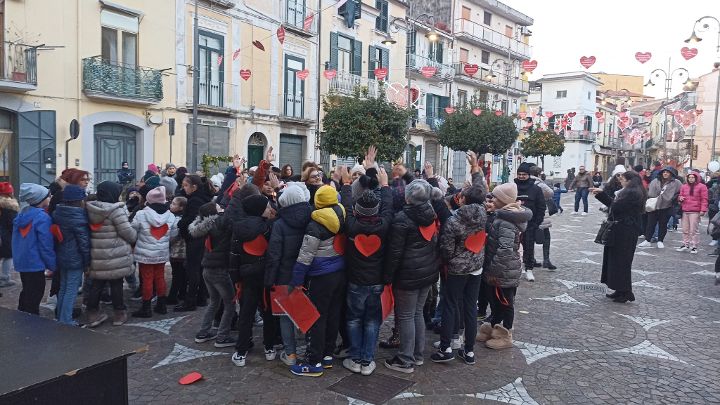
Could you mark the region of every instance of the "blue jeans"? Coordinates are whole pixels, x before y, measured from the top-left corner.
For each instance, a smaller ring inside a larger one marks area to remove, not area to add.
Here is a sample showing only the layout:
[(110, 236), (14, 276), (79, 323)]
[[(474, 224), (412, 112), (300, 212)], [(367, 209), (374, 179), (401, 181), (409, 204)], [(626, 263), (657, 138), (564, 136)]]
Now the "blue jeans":
[(72, 318), (73, 307), (78, 294), (78, 290), (82, 281), (83, 273), (82, 269), (60, 269), (60, 288), (57, 301), (57, 312), (58, 322), (69, 325), (76, 325)]
[(292, 320), (286, 315), (282, 315), (279, 320), (284, 349), (285, 355), (297, 354), (296, 341), (295, 330), (295, 326)]
[(351, 359), (367, 364), (374, 360), (375, 349), (378, 340), (380, 327), (382, 323), (382, 312), (381, 295), (384, 289), (384, 285), (373, 285), (365, 286), (349, 283), (347, 293), (347, 311), (346, 315), (348, 332), (350, 339), (349, 355)]
[(13, 258), (0, 258), (1, 265), (0, 266), (0, 282), (7, 282), (11, 280), (11, 269), (13, 265)]
[(574, 211), (577, 212), (579, 211), (579, 203), (582, 198), (584, 208), (584, 212), (587, 213), (588, 211), (588, 199), (589, 189), (586, 187), (580, 187), (576, 189), (574, 207)]

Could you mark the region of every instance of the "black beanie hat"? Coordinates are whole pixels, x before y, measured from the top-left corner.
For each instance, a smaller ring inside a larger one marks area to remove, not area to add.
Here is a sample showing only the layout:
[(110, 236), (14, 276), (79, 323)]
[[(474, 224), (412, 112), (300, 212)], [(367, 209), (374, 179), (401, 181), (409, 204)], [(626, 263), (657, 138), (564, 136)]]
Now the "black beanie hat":
[(526, 173), (530, 174), (530, 170), (533, 165), (534, 167), (534, 164), (526, 162), (524, 162), (520, 164), (517, 170), (517, 173)]
[(261, 216), (264, 212), (268, 204), (268, 198), (263, 195), (252, 195), (243, 199), (242, 202), (243, 209), (244, 209), (246, 214), (250, 216)]
[(374, 216), (378, 214), (379, 210), (380, 201), (376, 194), (371, 190), (365, 190), (362, 194), (357, 200), (355, 204), (354, 209), (356, 213), (362, 216)]
[(97, 191), (96, 193), (98, 201), (109, 203), (118, 203), (123, 188), (120, 184), (110, 181), (104, 181), (97, 186)]

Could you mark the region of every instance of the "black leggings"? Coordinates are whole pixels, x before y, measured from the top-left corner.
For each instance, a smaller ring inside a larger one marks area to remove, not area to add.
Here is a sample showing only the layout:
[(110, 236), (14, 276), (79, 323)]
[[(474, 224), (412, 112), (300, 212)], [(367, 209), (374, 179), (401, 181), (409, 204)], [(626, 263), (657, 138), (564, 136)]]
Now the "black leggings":
[(523, 262), (527, 270), (532, 270), (534, 266), (535, 260), (534, 252), (535, 246), (535, 233), (537, 228), (534, 227), (532, 228), (529, 227), (521, 236), (522, 240), (523, 250)]
[(486, 284), (485, 285), (486, 296), (490, 304), (492, 313), (490, 322), (493, 326), (502, 322), (504, 327), (509, 330), (512, 329), (514, 318), (514, 299), (517, 291), (517, 287), (503, 288), (493, 286)]
[[(39, 306), (45, 291), (45, 278), (44, 271), (40, 271), (36, 272), (20, 272), (20, 276), (22, 284), (22, 289), (19, 296), (18, 306), (18, 310), (29, 313), (39, 315)], [(57, 270), (56, 273), (60, 274)]]
[(648, 219), (647, 226), (645, 230), (645, 237), (646, 241), (650, 242), (654, 234), (656, 225), (659, 227), (658, 232), (658, 241), (663, 242), (665, 237), (667, 233), (667, 226), (670, 216), (673, 207), (663, 209), (659, 209), (648, 213)]

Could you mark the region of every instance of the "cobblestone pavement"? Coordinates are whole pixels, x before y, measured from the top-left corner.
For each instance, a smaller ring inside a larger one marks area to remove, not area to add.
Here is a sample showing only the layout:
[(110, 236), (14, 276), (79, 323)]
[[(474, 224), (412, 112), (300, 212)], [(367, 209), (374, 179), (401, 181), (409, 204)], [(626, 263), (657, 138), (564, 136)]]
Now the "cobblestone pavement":
[[(398, 375), (379, 364), (392, 355), (391, 351), (379, 349), (377, 375), (391, 375), (411, 381), (412, 385), (389, 401), (393, 404), (479, 404), (484, 403), (535, 404), (605, 404), (610, 403), (679, 404), (720, 402), (720, 347), (717, 343), (720, 319), (720, 288), (713, 285), (714, 258), (707, 256), (709, 238), (703, 234), (700, 254), (676, 253), (681, 233), (668, 233), (665, 249), (639, 249), (634, 262), (633, 281), (637, 302), (619, 305), (604, 297), (605, 288), (599, 282), (603, 248), (592, 242), (602, 217), (596, 202), (591, 201), (591, 213), (587, 217), (570, 215), (572, 195), (565, 198), (565, 214), (553, 218), (552, 259), (558, 267), (557, 271), (535, 270), (535, 283), (521, 282), (516, 302), (515, 349), (495, 351), (476, 345), (477, 365), (469, 366), (459, 361), (443, 364), (427, 362), (411, 375)], [(256, 347), (250, 354), (246, 368), (235, 367), (230, 360), (232, 349), (215, 349), (211, 344), (196, 344), (193, 340), (202, 312), (170, 314), (147, 321), (133, 319), (123, 327), (101, 326), (97, 331), (148, 345), (150, 350), (129, 358), (129, 397), (132, 404), (231, 403), (282, 404), (292, 403), (365, 404), (362, 400), (344, 396), (327, 388), (351, 374), (338, 363), (321, 378), (294, 377), (280, 361), (267, 362), (259, 348), (261, 329), (255, 329)], [(3, 289), (0, 305), (12, 308), (16, 305), (19, 287)], [(204, 380), (189, 386), (178, 385), (178, 378), (192, 371), (202, 372)], [(426, 360), (431, 352), (431, 343), (439, 337), (429, 331), (427, 337)], [(387, 321), (382, 329), (383, 337), (388, 335), (391, 323)], [(43, 309), (43, 316), (50, 316), (50, 311)], [(542, 257), (539, 245), (535, 256)]]

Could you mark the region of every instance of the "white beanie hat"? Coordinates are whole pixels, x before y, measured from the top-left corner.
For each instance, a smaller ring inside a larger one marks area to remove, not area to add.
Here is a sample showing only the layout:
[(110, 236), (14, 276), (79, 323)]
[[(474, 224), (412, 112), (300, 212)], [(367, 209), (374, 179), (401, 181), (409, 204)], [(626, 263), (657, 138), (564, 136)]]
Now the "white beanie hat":
[(310, 193), (305, 183), (299, 182), (289, 182), (286, 187), (279, 196), (278, 201), (281, 207), (285, 207), (299, 203), (304, 202), (310, 202)]
[(612, 176), (616, 176), (617, 174), (621, 174), (626, 172), (627, 171), (624, 165), (616, 165), (613, 171), (612, 172)]
[(366, 171), (363, 165), (359, 164), (354, 165), (350, 171), (350, 175), (354, 174), (355, 172), (359, 172), (364, 175), (366, 174)]

